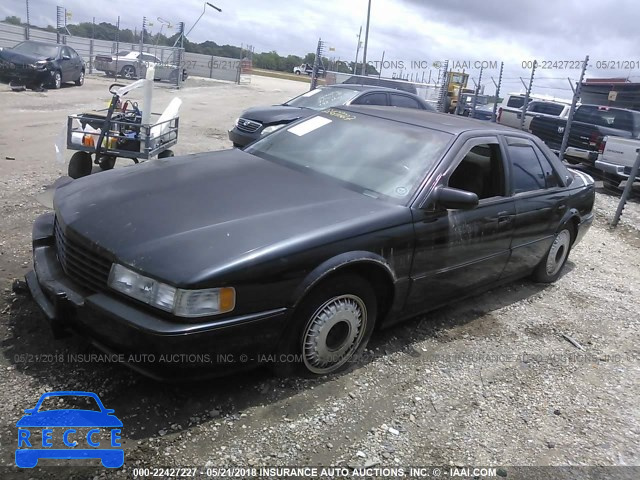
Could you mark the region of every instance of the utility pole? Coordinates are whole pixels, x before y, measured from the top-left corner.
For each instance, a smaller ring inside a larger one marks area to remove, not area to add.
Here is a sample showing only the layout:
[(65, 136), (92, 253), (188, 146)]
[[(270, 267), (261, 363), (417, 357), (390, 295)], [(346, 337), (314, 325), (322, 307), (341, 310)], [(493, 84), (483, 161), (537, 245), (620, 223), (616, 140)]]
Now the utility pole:
[(30, 15), (29, 4), (29, 0), (26, 0), (26, 16), (27, 22), (25, 33), (26, 31), (26, 40), (29, 40), (30, 34)]
[(368, 41), (370, 21), (371, 0), (368, 1), (368, 6), (366, 26), (365, 39), (363, 55), (363, 64), (361, 72), (361, 75), (366, 76), (367, 53), (368, 45)]
[(356, 52), (355, 60), (352, 72), (355, 75), (357, 72), (357, 67), (359, 52), (361, 44), (362, 25), (360, 28), (358, 36), (358, 42)]

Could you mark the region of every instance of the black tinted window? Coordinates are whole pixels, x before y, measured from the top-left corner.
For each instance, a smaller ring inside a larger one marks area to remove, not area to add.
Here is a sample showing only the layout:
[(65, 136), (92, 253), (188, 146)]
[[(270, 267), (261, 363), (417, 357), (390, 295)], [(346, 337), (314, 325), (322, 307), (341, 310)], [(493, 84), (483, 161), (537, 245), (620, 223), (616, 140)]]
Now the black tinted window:
[(386, 106), (387, 102), (386, 93), (373, 93), (371, 94), (366, 94), (352, 102), (353, 104), (364, 105), (373, 105)]
[(545, 176), (543, 170), (534, 150), (531, 146), (523, 145), (508, 145), (509, 154), (513, 167), (513, 183), (514, 193), (518, 193), (541, 189), (545, 188)]
[(554, 187), (561, 186), (559, 176), (548, 159), (538, 148), (534, 147), (537, 156), (542, 166), (545, 178), (546, 188), (550, 188)]
[(391, 94), (391, 105), (393, 106), (407, 108), (422, 109), (421, 105), (418, 101), (413, 98), (407, 96), (401, 95)]
[(536, 103), (529, 106), (529, 111), (539, 113), (558, 116), (563, 112), (564, 106), (559, 104), (549, 103)]
[(524, 105), (524, 97), (516, 96), (514, 96), (509, 99), (507, 103), (507, 107), (520, 108)]

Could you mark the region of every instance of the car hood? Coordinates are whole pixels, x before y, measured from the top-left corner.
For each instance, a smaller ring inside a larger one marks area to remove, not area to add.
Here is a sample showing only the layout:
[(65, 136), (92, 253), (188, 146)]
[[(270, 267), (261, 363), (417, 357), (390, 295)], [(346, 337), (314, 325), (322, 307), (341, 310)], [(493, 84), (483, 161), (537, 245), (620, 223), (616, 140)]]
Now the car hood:
[(0, 51), (0, 59), (19, 65), (29, 65), (41, 60), (47, 60), (48, 58), (41, 55), (29, 55), (16, 52), (9, 49)]
[(245, 111), (240, 116), (244, 118), (260, 122), (264, 124), (291, 122), (297, 119), (313, 115), (318, 112), (311, 109), (296, 107), (281, 105), (273, 105), (275, 106), (257, 107), (251, 108)]
[(367, 196), (343, 187), (336, 181), (316, 175), (300, 172), (235, 149), (149, 161), (137, 166), (108, 171), (73, 181), (57, 190), (54, 199), (54, 206), (61, 223), (91, 243), (111, 254), (112, 259), (159, 279), (167, 281), (179, 287), (205, 288), (215, 281), (236, 278), (243, 270), (268, 261), (286, 262), (288, 256), (346, 238), (356, 237), (371, 231), (410, 222), (409, 209)]
[(116, 417), (102, 412), (97, 411), (74, 409), (65, 409), (61, 410), (52, 410), (25, 415), (16, 424), (17, 427), (115, 427), (120, 427), (124, 424)]

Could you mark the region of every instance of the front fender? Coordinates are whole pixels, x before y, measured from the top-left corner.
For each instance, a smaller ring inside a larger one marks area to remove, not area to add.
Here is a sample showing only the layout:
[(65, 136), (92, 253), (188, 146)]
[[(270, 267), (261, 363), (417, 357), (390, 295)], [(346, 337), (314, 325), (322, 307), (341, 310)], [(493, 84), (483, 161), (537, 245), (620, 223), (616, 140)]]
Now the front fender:
[(295, 308), (298, 304), (312, 288), (329, 275), (344, 269), (358, 265), (368, 264), (376, 266), (385, 272), (391, 282), (395, 284), (397, 280), (396, 274), (385, 258), (375, 253), (367, 251), (354, 251), (340, 254), (327, 260), (318, 266), (307, 275), (294, 291), (288, 303)]

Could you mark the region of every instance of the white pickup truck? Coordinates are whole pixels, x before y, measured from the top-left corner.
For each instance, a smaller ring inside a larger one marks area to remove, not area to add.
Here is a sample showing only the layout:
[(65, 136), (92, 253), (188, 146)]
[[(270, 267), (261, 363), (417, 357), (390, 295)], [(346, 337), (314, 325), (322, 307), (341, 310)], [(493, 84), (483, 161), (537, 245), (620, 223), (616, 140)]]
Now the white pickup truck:
[[(640, 140), (638, 139), (606, 136), (604, 140), (601, 150), (595, 163), (595, 167), (603, 171), (603, 182), (605, 189), (617, 189), (622, 181), (628, 179), (633, 165), (636, 160), (640, 146)], [(640, 175), (635, 179), (640, 181)]]
[[(525, 115), (524, 130), (529, 131), (530, 124), (533, 117), (538, 116), (566, 118), (567, 117), (571, 106), (569, 102), (548, 99), (544, 97), (540, 97), (533, 95), (529, 101)], [(497, 123), (519, 129), (521, 125), (522, 108), (525, 98), (524, 94), (508, 94), (499, 107), (497, 117)]]

